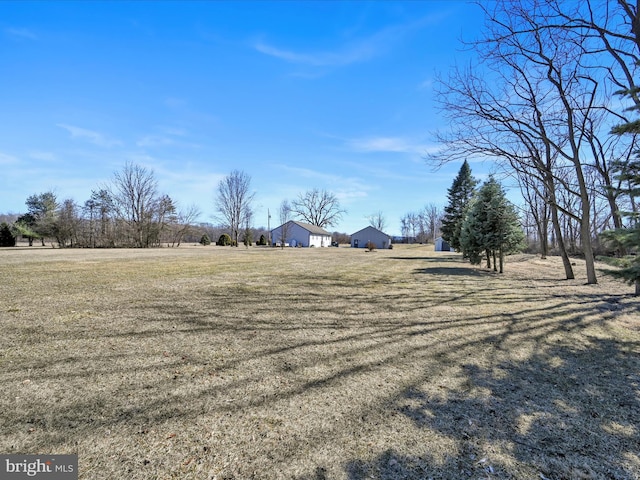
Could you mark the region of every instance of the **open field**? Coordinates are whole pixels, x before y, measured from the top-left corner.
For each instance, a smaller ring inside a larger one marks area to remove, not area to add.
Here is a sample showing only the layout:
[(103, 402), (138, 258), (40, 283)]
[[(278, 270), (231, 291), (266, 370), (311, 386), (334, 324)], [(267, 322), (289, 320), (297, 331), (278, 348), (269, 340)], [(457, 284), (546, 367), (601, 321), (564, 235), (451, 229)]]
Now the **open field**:
[(433, 252), (431, 246), (398, 246), (392, 250), (370, 252), (348, 248), (294, 249), (182, 247), (178, 249), (114, 250), (0, 249), (1, 284), (0, 289), (0, 453), (78, 453), (82, 479), (398, 479), (403, 478), (640, 479), (640, 300), (630, 295), (633, 287), (602, 277), (596, 286), (585, 286), (582, 266), (576, 266), (577, 281), (564, 281), (559, 259), (542, 260), (527, 255), (509, 259), (504, 276), (472, 267), (455, 254)]

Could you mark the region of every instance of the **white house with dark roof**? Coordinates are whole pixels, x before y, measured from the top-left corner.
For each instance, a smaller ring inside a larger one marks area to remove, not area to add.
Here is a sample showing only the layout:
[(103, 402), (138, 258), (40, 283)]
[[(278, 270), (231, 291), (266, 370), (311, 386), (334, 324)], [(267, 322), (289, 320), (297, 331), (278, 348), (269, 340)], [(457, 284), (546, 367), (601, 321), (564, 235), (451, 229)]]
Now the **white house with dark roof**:
[(351, 248), (367, 248), (367, 243), (372, 242), (376, 249), (387, 249), (391, 248), (392, 237), (371, 226), (369, 226), (351, 235)]
[(273, 245), (280, 246), (284, 230), (285, 238), (285, 244), (294, 247), (331, 247), (332, 235), (320, 227), (302, 222), (291, 220), (285, 224), (271, 230), (271, 237)]

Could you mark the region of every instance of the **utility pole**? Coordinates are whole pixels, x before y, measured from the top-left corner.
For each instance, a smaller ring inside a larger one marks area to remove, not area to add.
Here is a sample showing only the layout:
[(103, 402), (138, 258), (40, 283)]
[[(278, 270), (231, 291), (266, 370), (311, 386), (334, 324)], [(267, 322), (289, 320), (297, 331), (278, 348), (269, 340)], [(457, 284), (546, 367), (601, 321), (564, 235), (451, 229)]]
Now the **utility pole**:
[(270, 216), (270, 211), (268, 208), (268, 244), (270, 248), (272, 244), (271, 241), (271, 237), (270, 224), (271, 214)]

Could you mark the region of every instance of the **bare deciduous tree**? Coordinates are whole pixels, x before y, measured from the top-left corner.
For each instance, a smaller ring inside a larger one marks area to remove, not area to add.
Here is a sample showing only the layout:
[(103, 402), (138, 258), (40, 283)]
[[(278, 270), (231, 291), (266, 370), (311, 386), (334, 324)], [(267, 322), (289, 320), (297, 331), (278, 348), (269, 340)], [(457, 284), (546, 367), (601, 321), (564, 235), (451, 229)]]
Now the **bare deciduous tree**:
[(289, 223), (291, 219), (292, 210), (290, 205), (287, 200), (283, 200), (279, 207), (279, 220), (281, 225), (280, 228), (280, 236), (279, 241), (281, 248), (284, 248), (288, 234), (289, 227)]
[(297, 199), (292, 201), (291, 207), (292, 212), (308, 223), (319, 227), (324, 228), (336, 225), (346, 211), (341, 208), (339, 201), (333, 193), (315, 188), (299, 195)]
[(251, 218), (253, 211), (251, 205), (255, 194), (250, 191), (251, 176), (241, 171), (235, 170), (219, 182), (217, 192), (217, 209), (220, 220), (224, 222), (230, 230), (235, 246), (238, 246), (239, 231), (241, 227), (245, 225), (248, 219)]
[(154, 217), (157, 212), (158, 203), (157, 194), (157, 182), (153, 171), (137, 164), (127, 163), (120, 172), (115, 172), (108, 190), (118, 217), (124, 221), (133, 246), (141, 248), (151, 246), (157, 233), (154, 229)]
[(370, 214), (367, 218), (369, 222), (370, 226), (371, 226), (379, 230), (384, 232), (387, 226), (386, 220), (381, 210), (376, 212), (377, 213)]

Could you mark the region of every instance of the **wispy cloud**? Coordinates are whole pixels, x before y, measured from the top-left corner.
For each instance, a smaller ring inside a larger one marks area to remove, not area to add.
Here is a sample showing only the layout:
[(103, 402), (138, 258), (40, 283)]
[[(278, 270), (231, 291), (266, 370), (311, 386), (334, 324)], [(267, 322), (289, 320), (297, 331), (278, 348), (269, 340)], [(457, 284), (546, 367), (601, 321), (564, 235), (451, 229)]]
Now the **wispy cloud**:
[(28, 156), (33, 159), (46, 162), (51, 162), (56, 161), (57, 157), (54, 153), (50, 152), (36, 151), (31, 151), (33, 152), (29, 152)]
[(158, 133), (154, 133), (146, 135), (140, 138), (136, 143), (137, 146), (143, 148), (170, 147), (180, 147), (197, 148), (201, 146), (187, 141), (189, 134), (187, 130), (183, 128), (170, 127), (166, 126), (160, 126), (155, 128)]
[(253, 48), (261, 53), (292, 63), (317, 67), (337, 67), (370, 60), (389, 51), (393, 46), (411, 32), (438, 20), (433, 16), (427, 16), (411, 22), (389, 26), (379, 30), (370, 35), (344, 44), (332, 50), (309, 52), (296, 51), (290, 48), (278, 47), (261, 40), (253, 42)]
[(151, 147), (149, 148), (158, 147), (173, 146), (177, 142), (172, 138), (167, 136), (151, 135), (147, 135), (138, 140), (135, 144), (139, 147)]
[(28, 29), (24, 28), (5, 28), (4, 31), (5, 34), (16, 39), (38, 40), (38, 36), (32, 31)]
[(434, 82), (432, 78), (427, 78), (418, 85), (418, 90), (430, 90), (433, 88)]
[(365, 41), (358, 44), (346, 46), (335, 52), (325, 52), (301, 53), (269, 45), (263, 42), (257, 42), (253, 47), (258, 51), (267, 55), (281, 59), (292, 63), (309, 65), (317, 67), (336, 66), (341, 66), (364, 61), (371, 59), (382, 50), (382, 47), (377, 47), (373, 44)]
[(68, 131), (73, 139), (86, 140), (98, 146), (108, 148), (121, 145), (123, 144), (119, 141), (111, 138), (99, 132), (78, 127), (66, 124), (57, 124), (55, 125)]
[[(311, 169), (280, 164), (276, 167), (300, 179), (313, 179), (315, 184), (313, 187), (324, 188), (335, 193), (337, 198), (346, 203), (352, 200), (367, 197), (369, 192), (375, 188), (374, 186), (360, 178), (327, 173)], [(297, 186), (302, 183), (306, 184), (306, 182), (297, 182)], [(295, 188), (301, 193), (299, 187)]]
[(0, 152), (0, 165), (6, 166), (11, 165), (15, 165), (19, 163), (19, 159), (17, 157), (7, 154)]
[(351, 139), (346, 141), (347, 147), (354, 151), (366, 153), (377, 152), (405, 153), (410, 154), (417, 154), (424, 155), (428, 153), (437, 151), (440, 147), (436, 146), (414, 141), (410, 139), (399, 137), (390, 137), (378, 136), (365, 138)]

